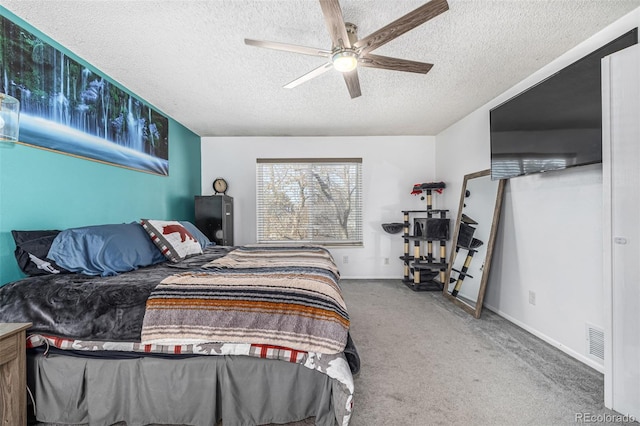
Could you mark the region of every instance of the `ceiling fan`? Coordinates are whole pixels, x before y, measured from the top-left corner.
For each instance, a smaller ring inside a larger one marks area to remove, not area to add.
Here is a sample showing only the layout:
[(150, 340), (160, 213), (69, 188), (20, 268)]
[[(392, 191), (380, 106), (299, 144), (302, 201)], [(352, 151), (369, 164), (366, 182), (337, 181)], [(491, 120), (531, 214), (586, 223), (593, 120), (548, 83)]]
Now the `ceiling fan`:
[(338, 0), (319, 0), (327, 27), (332, 40), (332, 49), (328, 50), (283, 43), (250, 39), (245, 39), (245, 44), (260, 47), (328, 58), (328, 62), (287, 84), (283, 88), (293, 88), (322, 74), (333, 68), (342, 72), (351, 98), (362, 96), (357, 71), (357, 66), (426, 74), (432, 68), (432, 64), (371, 54), (372, 51), (429, 20), (448, 10), (449, 6), (446, 0), (432, 0), (362, 39), (358, 39), (356, 25), (344, 21), (341, 9)]

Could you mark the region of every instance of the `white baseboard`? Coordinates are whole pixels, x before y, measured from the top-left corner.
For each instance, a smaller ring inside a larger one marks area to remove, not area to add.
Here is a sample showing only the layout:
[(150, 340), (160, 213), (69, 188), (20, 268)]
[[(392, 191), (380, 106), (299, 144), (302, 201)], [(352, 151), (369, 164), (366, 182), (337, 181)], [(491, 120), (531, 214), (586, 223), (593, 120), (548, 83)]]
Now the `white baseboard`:
[(604, 366), (599, 364), (593, 360), (578, 352), (549, 337), (524, 323), (497, 309), (485, 303), (483, 308), (486, 308), (530, 333), (563, 352), (601, 373), (604, 373)]

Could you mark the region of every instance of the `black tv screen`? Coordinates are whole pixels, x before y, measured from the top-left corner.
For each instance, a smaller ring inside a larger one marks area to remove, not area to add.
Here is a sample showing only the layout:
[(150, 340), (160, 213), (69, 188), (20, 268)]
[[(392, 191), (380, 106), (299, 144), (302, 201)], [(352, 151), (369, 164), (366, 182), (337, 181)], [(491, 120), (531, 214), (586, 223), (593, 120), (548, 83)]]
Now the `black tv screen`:
[(491, 178), (495, 180), (601, 162), (602, 156), (601, 58), (638, 43), (637, 28), (614, 40), (511, 99), (490, 110)]

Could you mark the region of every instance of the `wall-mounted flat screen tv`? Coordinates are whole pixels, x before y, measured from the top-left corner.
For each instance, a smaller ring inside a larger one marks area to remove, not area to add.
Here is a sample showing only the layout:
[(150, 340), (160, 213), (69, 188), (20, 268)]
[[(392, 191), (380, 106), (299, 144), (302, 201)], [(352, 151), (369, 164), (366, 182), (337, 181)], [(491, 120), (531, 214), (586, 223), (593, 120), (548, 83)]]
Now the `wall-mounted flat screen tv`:
[(601, 59), (605, 56), (638, 43), (638, 28), (621, 36), (511, 99), (490, 110), (491, 178), (495, 180), (601, 162), (602, 154)]

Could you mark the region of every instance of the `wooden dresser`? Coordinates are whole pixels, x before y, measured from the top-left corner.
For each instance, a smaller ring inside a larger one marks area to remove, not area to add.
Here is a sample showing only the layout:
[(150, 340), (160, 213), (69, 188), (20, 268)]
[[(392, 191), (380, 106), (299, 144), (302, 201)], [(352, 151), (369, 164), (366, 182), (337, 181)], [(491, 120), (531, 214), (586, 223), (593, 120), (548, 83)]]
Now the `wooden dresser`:
[(0, 323), (0, 426), (22, 426), (26, 425), (26, 335), (26, 331), (32, 323)]

